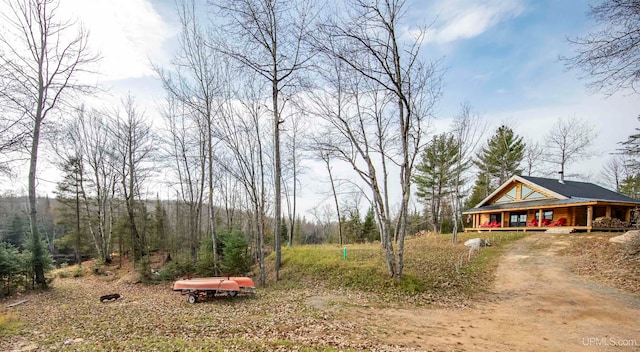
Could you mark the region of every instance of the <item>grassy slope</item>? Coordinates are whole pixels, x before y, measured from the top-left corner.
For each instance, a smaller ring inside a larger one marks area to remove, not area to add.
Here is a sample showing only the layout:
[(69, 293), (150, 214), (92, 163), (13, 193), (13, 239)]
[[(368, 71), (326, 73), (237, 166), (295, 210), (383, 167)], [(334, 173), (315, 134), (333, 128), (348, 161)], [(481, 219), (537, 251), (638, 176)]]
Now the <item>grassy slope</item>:
[(399, 282), (388, 277), (380, 243), (347, 245), (347, 260), (343, 259), (343, 248), (336, 245), (327, 245), (299, 246), (283, 250), (282, 269), (280, 286), (293, 287), (318, 286), (333, 288), (351, 289), (382, 294), (386, 298), (400, 298), (405, 301), (409, 295), (417, 302), (426, 303), (470, 297), (477, 293), (486, 291), (492, 284), (498, 257), (507, 242), (523, 236), (515, 233), (505, 234), (494, 233), (482, 235), (492, 241), (494, 246), (481, 249), (480, 253), (472, 255), (471, 262), (467, 257), (468, 249), (461, 243), (468, 238), (478, 237), (478, 234), (464, 233), (458, 244), (452, 244), (450, 235), (426, 235), (407, 239), (405, 245), (405, 266), (403, 279)]

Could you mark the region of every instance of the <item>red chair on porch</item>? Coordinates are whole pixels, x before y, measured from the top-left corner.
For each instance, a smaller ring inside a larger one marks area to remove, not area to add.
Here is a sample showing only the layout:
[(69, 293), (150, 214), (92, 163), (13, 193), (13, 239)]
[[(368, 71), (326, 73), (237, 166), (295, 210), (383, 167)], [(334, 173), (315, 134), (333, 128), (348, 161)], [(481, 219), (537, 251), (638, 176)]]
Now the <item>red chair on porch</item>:
[(559, 219), (551, 223), (549, 226), (565, 226), (566, 224), (566, 218), (559, 218)]

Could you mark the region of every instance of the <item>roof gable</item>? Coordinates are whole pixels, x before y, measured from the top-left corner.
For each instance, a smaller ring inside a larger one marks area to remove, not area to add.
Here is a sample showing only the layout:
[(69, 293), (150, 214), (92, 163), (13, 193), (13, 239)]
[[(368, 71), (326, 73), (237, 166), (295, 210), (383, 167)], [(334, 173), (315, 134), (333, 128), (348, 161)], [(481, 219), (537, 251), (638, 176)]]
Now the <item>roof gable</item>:
[[(554, 198), (557, 199), (566, 199), (567, 197), (533, 183), (515, 174), (492, 193), (475, 206), (475, 208), (495, 203), (507, 203), (525, 200), (537, 200)], [(522, 184), (521, 189), (516, 191), (518, 184)], [(508, 193), (512, 193), (512, 197), (507, 197)]]

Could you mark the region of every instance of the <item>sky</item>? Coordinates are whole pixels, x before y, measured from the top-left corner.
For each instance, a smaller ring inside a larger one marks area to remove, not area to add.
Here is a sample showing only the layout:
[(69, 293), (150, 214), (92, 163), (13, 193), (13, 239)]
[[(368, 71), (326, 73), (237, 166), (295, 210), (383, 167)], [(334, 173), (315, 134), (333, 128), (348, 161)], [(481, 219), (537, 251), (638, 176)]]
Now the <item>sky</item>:
[[(592, 159), (568, 166), (568, 174), (580, 174), (583, 179), (597, 181), (604, 162), (639, 124), (640, 95), (622, 91), (610, 97), (588, 91), (578, 72), (566, 70), (560, 56), (571, 56), (572, 50), (566, 38), (583, 35), (595, 28), (595, 23), (587, 16), (588, 2), (581, 0), (443, 0), (427, 1), (411, 0), (407, 16), (408, 31), (422, 24), (431, 24), (422, 51), (423, 58), (430, 60), (440, 60), (445, 69), (443, 97), (436, 107), (435, 131), (445, 131), (463, 102), (470, 104), (489, 128), (484, 140), (502, 123), (508, 123), (528, 142), (541, 141), (559, 118), (575, 117), (589, 122), (599, 134), (592, 144)], [(163, 66), (169, 63), (173, 54), (179, 29), (173, 0), (62, 0), (61, 13), (77, 17), (90, 32), (90, 46), (101, 55), (99, 83), (110, 88), (114, 101), (130, 92), (150, 117), (157, 114), (156, 103), (164, 99), (162, 88), (151, 66), (151, 62)], [(41, 173), (41, 192), (53, 190), (57, 179), (49, 164)], [(325, 196), (307, 193), (303, 210)]]

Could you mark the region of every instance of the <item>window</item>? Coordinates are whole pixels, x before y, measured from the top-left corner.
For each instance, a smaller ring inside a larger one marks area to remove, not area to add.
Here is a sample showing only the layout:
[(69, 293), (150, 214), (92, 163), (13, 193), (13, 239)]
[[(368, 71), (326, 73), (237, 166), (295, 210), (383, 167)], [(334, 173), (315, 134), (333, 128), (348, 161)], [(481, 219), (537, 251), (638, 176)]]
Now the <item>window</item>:
[[(547, 220), (552, 221), (553, 219), (553, 210), (545, 210), (547, 211), (543, 211), (543, 220)], [(535, 219), (538, 220), (539, 220), (539, 211), (536, 211), (535, 214)]]
[(526, 212), (520, 212), (516, 213), (511, 213), (510, 215), (510, 219), (509, 226), (512, 227), (524, 227), (526, 226), (527, 216)]
[(509, 202), (516, 200), (516, 188), (514, 187), (511, 189), (498, 199), (497, 198), (496, 203)]
[(501, 222), (501, 214), (490, 214), (490, 220), (491, 224), (493, 222), (500, 224)]
[(522, 185), (522, 194), (521, 198), (524, 200), (525, 199), (533, 200), (534, 199), (542, 199), (547, 198), (547, 197), (540, 193), (524, 185)]
[[(541, 226), (546, 226), (550, 225), (553, 220), (553, 210), (546, 210), (544, 211), (543, 212), (543, 218), (541, 222)], [(536, 211), (535, 216), (535, 217), (538, 222), (539, 218), (539, 211)]]

